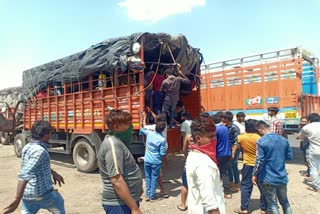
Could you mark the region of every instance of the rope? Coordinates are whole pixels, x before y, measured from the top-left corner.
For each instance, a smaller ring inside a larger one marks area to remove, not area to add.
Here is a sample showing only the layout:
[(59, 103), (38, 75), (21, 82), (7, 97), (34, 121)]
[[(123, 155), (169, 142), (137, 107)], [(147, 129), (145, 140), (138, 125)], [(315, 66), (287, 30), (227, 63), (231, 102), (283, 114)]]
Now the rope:
[(162, 54), (163, 48), (163, 44), (161, 41), (161, 44), (159, 56), (157, 64), (157, 67), (154, 75), (151, 81), (148, 86), (143, 89), (143, 90), (138, 93), (138, 95), (146, 91), (146, 89), (150, 87), (153, 83), (157, 73), (158, 73), (160, 62)]
[[(176, 61), (172, 53), (170, 46), (167, 46), (173, 61), (176, 66), (178, 63), (176, 63)], [(192, 75), (196, 77), (201, 78), (201, 76), (199, 75), (194, 74), (190, 72), (189, 75)], [(177, 68), (181, 71), (178, 65)]]

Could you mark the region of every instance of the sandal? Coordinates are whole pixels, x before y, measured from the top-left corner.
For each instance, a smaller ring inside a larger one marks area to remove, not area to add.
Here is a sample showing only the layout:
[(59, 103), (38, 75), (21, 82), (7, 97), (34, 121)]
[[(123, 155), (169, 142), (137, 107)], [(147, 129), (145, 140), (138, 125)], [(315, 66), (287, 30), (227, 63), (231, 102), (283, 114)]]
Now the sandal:
[(187, 206), (184, 208), (180, 207), (180, 205), (177, 205), (177, 209), (181, 211), (185, 211), (189, 208)]
[(168, 196), (167, 192), (162, 192), (164, 193), (160, 193), (160, 197), (165, 198), (169, 198), (169, 194)]
[(234, 213), (243, 214), (248, 214), (248, 210), (241, 210), (241, 208), (237, 208), (239, 209), (235, 209), (234, 212)]
[(318, 192), (318, 189), (317, 189), (313, 187), (307, 187), (307, 189), (314, 192)]

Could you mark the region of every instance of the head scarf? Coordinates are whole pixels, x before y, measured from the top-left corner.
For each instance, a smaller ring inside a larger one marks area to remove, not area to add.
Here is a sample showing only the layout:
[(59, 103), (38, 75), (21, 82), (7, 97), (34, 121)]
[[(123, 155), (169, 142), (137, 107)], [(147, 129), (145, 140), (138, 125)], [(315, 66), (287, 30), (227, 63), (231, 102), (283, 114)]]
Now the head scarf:
[(112, 135), (118, 138), (123, 141), (123, 142), (126, 146), (130, 146), (128, 145), (132, 144), (132, 139), (133, 129), (133, 125), (131, 124), (128, 128), (128, 129), (122, 132), (114, 132), (111, 130), (109, 130), (108, 134), (111, 135)]
[(200, 146), (195, 144), (192, 144), (188, 147), (192, 150), (193, 149), (195, 149), (207, 155), (217, 164), (219, 163), (217, 163), (216, 154), (216, 144), (217, 142), (216, 137), (214, 140), (207, 144), (201, 145)]

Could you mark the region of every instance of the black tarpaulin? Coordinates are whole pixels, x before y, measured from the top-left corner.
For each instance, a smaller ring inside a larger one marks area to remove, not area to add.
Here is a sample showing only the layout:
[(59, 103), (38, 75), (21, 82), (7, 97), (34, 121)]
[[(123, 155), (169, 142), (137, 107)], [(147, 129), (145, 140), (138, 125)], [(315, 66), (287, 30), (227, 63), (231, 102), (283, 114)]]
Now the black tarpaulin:
[[(20, 87), (9, 87), (11, 88), (7, 88), (0, 90), (0, 100), (1, 102), (5, 102), (12, 108), (14, 108), (18, 102), (19, 99), (22, 91), (22, 88)], [(0, 106), (2, 106), (2, 103), (0, 103)]]
[(78, 81), (92, 73), (101, 71), (108, 72), (112, 72), (119, 68), (124, 71), (127, 70), (128, 58), (133, 55), (132, 52), (132, 45), (136, 42), (143, 42), (145, 61), (155, 62), (158, 61), (160, 51), (161, 43), (164, 43), (163, 53), (161, 58), (161, 62), (165, 62), (172, 63), (173, 61), (169, 49), (169, 47), (172, 52), (176, 62), (182, 65), (184, 74), (188, 74), (197, 72), (195, 68), (198, 63), (201, 64), (202, 60), (202, 56), (198, 49), (192, 48), (188, 43), (186, 37), (182, 35), (174, 36), (163, 33), (152, 34), (154, 33), (136, 33), (129, 36), (109, 39), (92, 46), (85, 50), (67, 57), (53, 61), (37, 67), (32, 68), (23, 72), (23, 82), (22, 87), (24, 92), (27, 97), (34, 95), (41, 90), (45, 88), (50, 84), (57, 82), (61, 83)]

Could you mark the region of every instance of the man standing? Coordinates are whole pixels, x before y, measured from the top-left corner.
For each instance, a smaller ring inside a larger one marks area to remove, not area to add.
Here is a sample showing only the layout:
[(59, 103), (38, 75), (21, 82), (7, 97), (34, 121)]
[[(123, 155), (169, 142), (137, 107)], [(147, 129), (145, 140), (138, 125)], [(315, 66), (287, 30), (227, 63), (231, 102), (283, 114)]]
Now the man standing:
[[(106, 136), (100, 147), (98, 154), (98, 163), (103, 184), (102, 204), (107, 214), (141, 214), (139, 207), (139, 201), (142, 191), (142, 175), (140, 170), (128, 148), (126, 146), (122, 141), (114, 135), (111, 134)], [(112, 132), (110, 133), (126, 133), (132, 122), (132, 118), (130, 114), (121, 110), (111, 110), (106, 119), (106, 123), (108, 127)]]
[[(188, 112), (186, 112), (182, 114), (182, 117), (184, 121), (181, 125), (180, 130), (181, 135), (183, 139), (183, 148), (182, 150), (185, 158), (187, 158), (188, 154), (188, 149), (189, 145), (192, 143), (191, 129), (190, 127), (192, 123), (192, 121)], [(181, 211), (186, 211), (187, 209), (186, 203), (187, 199), (188, 191), (188, 186), (186, 174), (186, 168), (184, 167), (181, 178), (182, 182), (181, 191), (181, 203), (176, 207)]]
[(186, 135), (191, 134), (191, 128), (190, 128), (192, 121), (190, 115), (191, 114), (187, 112), (183, 112), (185, 113), (182, 113), (182, 118), (181, 118), (183, 122), (182, 123), (180, 129), (181, 136), (183, 137), (183, 143), (185, 139), (184, 139)]
[[(238, 127), (233, 123), (233, 113), (229, 111), (227, 111), (222, 115), (223, 121), (221, 122), (225, 123), (227, 128), (228, 128), (229, 134), (229, 142), (232, 150), (237, 143), (237, 138), (240, 133), (240, 131)], [(232, 159), (228, 168), (228, 172), (229, 180), (233, 185), (232, 185), (234, 189), (238, 191), (240, 188), (240, 179), (238, 167), (238, 160), (240, 152), (240, 150), (236, 148), (236, 151), (232, 157)]]
[(320, 115), (316, 113), (311, 113), (308, 117), (309, 124), (305, 125), (302, 129), (300, 136), (300, 140), (301, 139), (307, 138), (309, 141), (309, 161), (313, 187), (307, 189), (317, 192), (320, 188), (319, 181), (319, 175), (320, 153)]
[(210, 116), (216, 125), (216, 136), (217, 140), (216, 149), (216, 154), (218, 165), (220, 172), (223, 184), (224, 190), (224, 195), (226, 199), (231, 199), (232, 197), (232, 192), (228, 175), (228, 167), (230, 163), (231, 153), (231, 149), (229, 141), (229, 133), (227, 127), (222, 124), (220, 120), (220, 116), (216, 114), (217, 115), (214, 115)]
[(253, 171), (252, 182), (256, 185), (258, 180), (261, 184), (261, 189), (266, 198), (268, 210), (268, 214), (279, 214), (277, 203), (277, 199), (278, 199), (283, 209), (283, 213), (287, 214), (291, 214), (292, 210), (287, 197), (287, 186), (288, 180), (287, 173), (285, 168), (285, 164), (286, 160), (293, 160), (293, 152), (291, 148), (287, 139), (272, 132), (267, 124), (263, 121), (258, 121), (256, 124), (256, 128), (262, 137), (257, 141), (257, 154), (255, 166)]
[(191, 126), (192, 136), (194, 140), (194, 144), (190, 146), (190, 151), (187, 158), (186, 165), (187, 178), (189, 187), (188, 196), (188, 208), (189, 214), (225, 214), (226, 212), (223, 193), (221, 185), (219, 169), (216, 164), (216, 154), (213, 152), (216, 146), (213, 142), (215, 137), (215, 126), (213, 121), (209, 118), (201, 118), (194, 121)]
[(12, 203), (2, 212), (5, 214), (14, 212), (22, 199), (22, 208), (21, 213), (36, 213), (41, 209), (45, 209), (56, 214), (65, 214), (64, 201), (61, 195), (53, 189), (52, 185), (51, 174), (55, 185), (58, 181), (59, 187), (64, 181), (63, 177), (50, 168), (50, 157), (48, 151), (48, 144), (53, 128), (49, 122), (45, 121), (37, 121), (32, 125), (31, 134), (32, 140), (23, 148), (21, 169), (18, 175), (19, 179), (16, 196)]
[[(238, 136), (238, 144), (236, 144), (237, 147), (242, 149), (243, 155), (243, 166), (242, 170), (241, 191), (241, 205), (240, 209), (235, 210), (236, 213), (240, 213), (242, 214), (249, 213), (249, 204), (253, 188), (252, 177), (253, 170), (255, 165), (256, 157), (256, 142), (260, 137), (257, 133), (255, 126), (256, 120), (250, 119), (245, 122), (245, 127), (246, 133)], [(264, 195), (260, 193), (260, 204), (261, 214), (265, 214), (267, 207)], [(258, 187), (260, 191), (260, 186), (258, 186)]]
[(156, 115), (160, 113), (163, 100), (163, 95), (161, 91), (160, 93), (160, 90), (162, 83), (165, 79), (163, 75), (156, 73), (153, 71), (151, 71), (151, 73), (148, 79), (148, 84), (153, 90), (152, 102), (153, 110)]
[(277, 134), (281, 136), (283, 136), (284, 132), (283, 127), (283, 123), (276, 116), (279, 111), (280, 110), (276, 107), (269, 107), (268, 110), (268, 116), (270, 116), (269, 127), (270, 125), (270, 131)]
[(246, 132), (245, 127), (245, 122), (244, 124), (245, 118), (246, 116), (244, 112), (238, 112), (236, 115), (236, 121), (234, 121), (234, 124), (239, 128), (240, 132), (240, 134), (244, 134)]
[(162, 112), (166, 114), (169, 112), (170, 117), (169, 115), (170, 121), (169, 119), (170, 128), (174, 128), (174, 118), (175, 110), (177, 103), (179, 99), (179, 95), (181, 82), (186, 83), (186, 84), (190, 83), (190, 81), (178, 68), (178, 74), (181, 76), (177, 77), (176, 78), (175, 73), (173, 70), (169, 70), (166, 72), (167, 78), (163, 81), (161, 86), (160, 91), (165, 93), (165, 95), (162, 108)]

